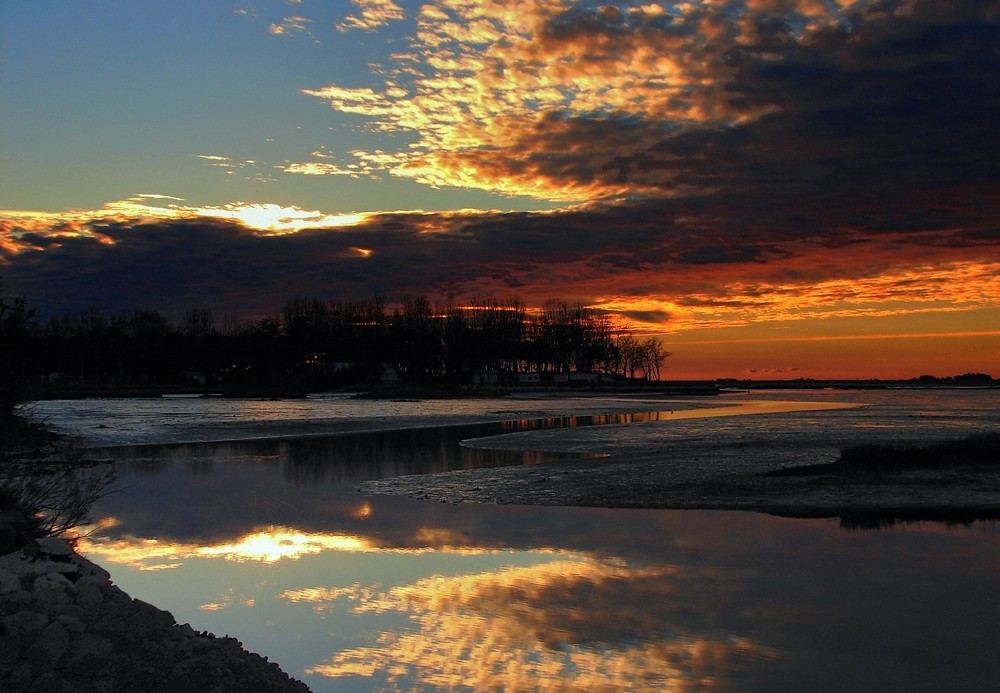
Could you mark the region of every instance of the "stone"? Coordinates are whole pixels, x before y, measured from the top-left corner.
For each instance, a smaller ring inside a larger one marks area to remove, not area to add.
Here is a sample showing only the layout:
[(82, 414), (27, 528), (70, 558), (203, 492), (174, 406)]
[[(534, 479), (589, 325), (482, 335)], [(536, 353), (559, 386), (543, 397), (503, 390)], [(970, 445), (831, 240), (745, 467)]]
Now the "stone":
[(72, 549), (68, 543), (63, 539), (56, 537), (44, 537), (36, 540), (36, 542), (43, 553), (53, 556), (65, 557), (67, 560), (71, 558), (73, 553)]
[(60, 607), (72, 605), (72, 597), (64, 591), (57, 589), (36, 589), (33, 594), (33, 603), (35, 608), (41, 611), (48, 613), (55, 611)]
[(82, 578), (77, 584), (77, 592), (75, 602), (87, 611), (98, 610), (103, 603), (104, 597), (100, 588), (92, 581), (87, 581), (89, 578)]
[(20, 578), (16, 575), (8, 570), (0, 568), (0, 596), (9, 594), (17, 591), (21, 589)]
[(53, 618), (53, 622), (62, 626), (68, 633), (75, 634), (81, 634), (85, 632), (87, 628), (85, 623), (75, 616), (71, 615), (60, 615)]
[(109, 572), (100, 566), (77, 554), (73, 556), (73, 563), (79, 568), (80, 572), (83, 576), (90, 576), (95, 577), (104, 582), (108, 582), (111, 578)]
[(11, 553), (16, 550), (18, 546), (17, 537), (17, 530), (12, 526), (8, 524), (0, 524), (0, 555)]
[(15, 639), (23, 638), (31, 640), (38, 636), (48, 624), (50, 620), (47, 615), (33, 611), (24, 610), (5, 616), (2, 621), (5, 635)]
[(57, 590), (71, 595), (75, 595), (77, 591), (77, 587), (63, 575), (57, 572), (49, 572), (37, 577), (34, 583), (33, 589), (36, 594), (41, 591), (52, 590)]
[(20, 590), (3, 595), (0, 595), (0, 611), (7, 613), (12, 613), (31, 603), (32, 597), (31, 593), (25, 590)]
[(65, 604), (53, 605), (48, 612), (51, 618), (54, 620), (59, 617), (65, 616), (74, 618), (78, 620), (83, 620), (87, 612), (81, 607), (73, 603)]
[(35, 681), (28, 690), (27, 693), (80, 693), (81, 690), (55, 672), (46, 672), (37, 679)]
[(0, 570), (8, 571), (18, 577), (34, 576), (38, 574), (36, 571), (34, 562), (29, 559), (23, 552), (15, 552), (0, 556)]
[(155, 631), (168, 629), (175, 625), (175, 620), (172, 614), (166, 611), (160, 609), (139, 599), (135, 599), (133, 603), (135, 611), (127, 620), (129, 625), (138, 627), (146, 631)]
[(110, 640), (99, 635), (89, 633), (85, 633), (72, 642), (66, 666), (74, 666), (89, 660), (106, 660), (112, 652), (113, 644)]
[(27, 646), (27, 642), (19, 642), (13, 638), (0, 635), (0, 681), (9, 676), (15, 665), (19, 662), (22, 651)]
[(31, 663), (33, 672), (37, 675), (54, 667), (59, 660), (69, 649), (70, 637), (67, 631), (58, 623), (52, 621), (42, 632), (36, 641), (25, 650), (22, 658)]

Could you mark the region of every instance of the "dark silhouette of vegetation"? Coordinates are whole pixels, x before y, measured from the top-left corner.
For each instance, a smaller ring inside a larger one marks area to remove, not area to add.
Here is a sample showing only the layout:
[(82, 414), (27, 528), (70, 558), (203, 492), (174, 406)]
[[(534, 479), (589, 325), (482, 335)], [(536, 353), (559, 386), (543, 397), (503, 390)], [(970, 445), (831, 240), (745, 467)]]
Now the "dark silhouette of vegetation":
[(518, 299), (483, 299), (464, 306), (432, 304), (425, 296), (405, 297), (391, 309), (380, 295), (367, 300), (345, 301), (297, 297), (288, 300), (277, 315), (249, 320), (226, 314), (218, 325), (210, 309), (191, 308), (176, 324), (154, 310), (139, 310), (105, 315), (93, 310), (52, 318), (23, 329), (23, 348), (16, 369), (28, 381), (139, 384), (184, 384), (322, 388), (390, 377), (408, 381), (461, 383), (564, 382), (603, 378), (659, 380), (668, 354), (656, 338), (638, 339), (629, 327), (587, 307), (552, 301), (539, 310), (530, 310)]
[(798, 466), (766, 472), (766, 476), (806, 476), (828, 474), (870, 475), (963, 465), (967, 466), (1000, 465), (1000, 434), (994, 433), (971, 434), (964, 438), (937, 442), (929, 445), (916, 445), (881, 443), (859, 444), (843, 448), (837, 461), (825, 464)]
[(59, 535), (87, 521), (87, 514), (92, 504), (106, 493), (116, 476), (113, 467), (82, 462), (82, 450), (70, 441), (61, 440), (38, 424), (30, 422), (18, 415), (17, 407), (25, 397), (24, 381), (36, 361), (40, 335), (34, 314), (25, 297), (0, 297), (0, 428), (0, 511), (17, 515), (25, 521), (32, 537)]
[(83, 454), (78, 450), (70, 451), (65, 444), (57, 460), (38, 460), (36, 450), (20, 455), (5, 454), (0, 469), (0, 510), (13, 511), (24, 517), (30, 526), (30, 534), (35, 537), (61, 535), (89, 521), (88, 514), (93, 503), (108, 493), (117, 476), (113, 467), (106, 464), (84, 463), (79, 457)]
[(946, 384), (969, 385), (991, 385), (994, 381), (991, 375), (983, 373), (966, 373), (961, 375), (951, 376), (942, 378), (930, 375), (922, 375), (912, 380), (915, 382), (924, 385), (937, 385)]
[(978, 509), (967, 510), (949, 508), (945, 509), (927, 509), (907, 511), (874, 511), (866, 513), (854, 513), (845, 515), (840, 518), (840, 526), (846, 530), (865, 531), (873, 531), (897, 528), (915, 524), (932, 523), (944, 524), (949, 527), (971, 527), (974, 523), (985, 522), (993, 524), (1000, 520), (1000, 511), (994, 511)]
[(26, 297), (0, 297), (0, 436), (9, 438), (21, 424), (13, 418), (14, 407), (23, 399), (23, 375), (29, 367), (34, 325), (34, 310), (29, 306)]

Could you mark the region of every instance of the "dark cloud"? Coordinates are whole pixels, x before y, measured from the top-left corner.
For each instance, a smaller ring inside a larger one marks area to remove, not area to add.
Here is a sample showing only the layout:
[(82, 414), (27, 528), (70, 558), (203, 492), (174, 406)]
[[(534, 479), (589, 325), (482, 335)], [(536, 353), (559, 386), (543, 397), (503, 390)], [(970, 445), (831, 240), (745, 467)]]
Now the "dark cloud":
[[(799, 2), (729, 3), (725, 12), (694, 11), (682, 18), (579, 9), (548, 19), (534, 52), (577, 50), (580, 74), (624, 51), (695, 61), (678, 49), (712, 32), (719, 45), (699, 48), (701, 64), (684, 69), (720, 80), (700, 103), (713, 117), (683, 119), (667, 100), (658, 111), (548, 109), (507, 142), (438, 154), (436, 160), (473, 178), (518, 180), (609, 195), (583, 208), (547, 213), (392, 214), (372, 217), (358, 226), (275, 235), (257, 234), (236, 223), (208, 220), (90, 224), (83, 234), (73, 226), (17, 231), (19, 252), (2, 243), (4, 287), (27, 294), (49, 313), (95, 306), (107, 310), (143, 305), (178, 312), (196, 304), (247, 313), (272, 310), (294, 294), (355, 299), (380, 291), (392, 301), (409, 292), (438, 298), (517, 293), (536, 303), (552, 297), (589, 301), (647, 295), (690, 304), (725, 305), (735, 285), (740, 291), (731, 304), (744, 306), (781, 282), (803, 287), (827, 280), (869, 278), (912, 266), (1000, 262), (1000, 49), (1000, 2), (952, 0), (865, 3), (858, 11), (806, 33)], [(636, 314), (661, 319), (668, 311), (639, 309)], [(771, 8), (753, 14), (746, 6)]]

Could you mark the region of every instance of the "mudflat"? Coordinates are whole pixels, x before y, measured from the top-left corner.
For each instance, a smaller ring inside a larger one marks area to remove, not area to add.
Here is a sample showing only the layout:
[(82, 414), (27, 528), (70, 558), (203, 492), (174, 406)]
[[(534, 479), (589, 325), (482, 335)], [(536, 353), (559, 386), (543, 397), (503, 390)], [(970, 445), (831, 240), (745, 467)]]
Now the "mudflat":
[[(718, 407), (678, 412), (676, 418), (623, 425), (522, 432), (464, 442), (471, 447), (531, 450), (553, 454), (541, 464), (400, 477), (364, 482), (357, 486), (359, 493), (406, 495), (431, 501), (643, 508), (752, 510), (790, 516), (855, 518), (859, 523), (922, 519), (960, 522), (1000, 517), (1000, 411), (989, 406), (919, 408), (911, 398), (888, 395), (856, 397), (857, 401), (823, 402), (819, 396), (805, 402), (758, 401), (751, 397), (719, 403)], [(974, 451), (952, 446), (930, 462), (881, 465), (879, 456), (895, 450), (932, 448), (969, 437), (993, 437)], [(875, 446), (870, 464), (836, 465), (843, 451), (859, 445)], [(981, 401), (1000, 396), (984, 394)]]

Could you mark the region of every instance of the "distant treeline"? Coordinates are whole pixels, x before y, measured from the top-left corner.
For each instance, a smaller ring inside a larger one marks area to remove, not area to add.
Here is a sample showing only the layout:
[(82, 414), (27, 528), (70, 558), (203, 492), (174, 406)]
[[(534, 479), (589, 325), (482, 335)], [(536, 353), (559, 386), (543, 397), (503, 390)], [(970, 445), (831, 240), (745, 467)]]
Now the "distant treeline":
[(659, 380), (667, 354), (658, 339), (637, 337), (627, 326), (584, 306), (552, 301), (540, 310), (530, 310), (518, 299), (485, 299), (466, 306), (434, 306), (426, 297), (406, 298), (390, 309), (382, 298), (352, 301), (293, 298), (274, 316), (246, 321), (229, 314), (218, 321), (209, 309), (193, 308), (176, 323), (153, 309), (106, 314), (93, 310), (37, 321), (24, 299), (7, 299), (0, 325), (4, 342), (4, 372), (34, 381), (66, 379), (87, 382), (184, 382), (321, 387), (388, 377), (410, 380), (461, 382), (503, 382), (537, 378), (539, 382), (569, 378), (569, 374), (590, 374)]

